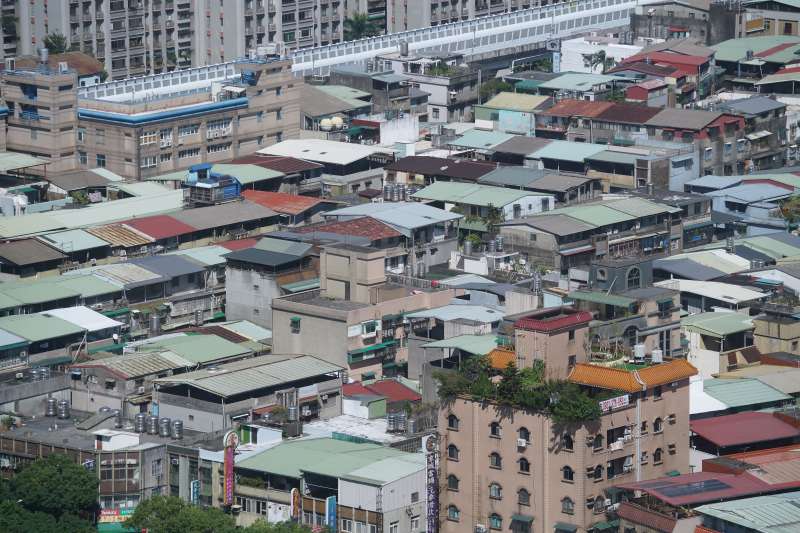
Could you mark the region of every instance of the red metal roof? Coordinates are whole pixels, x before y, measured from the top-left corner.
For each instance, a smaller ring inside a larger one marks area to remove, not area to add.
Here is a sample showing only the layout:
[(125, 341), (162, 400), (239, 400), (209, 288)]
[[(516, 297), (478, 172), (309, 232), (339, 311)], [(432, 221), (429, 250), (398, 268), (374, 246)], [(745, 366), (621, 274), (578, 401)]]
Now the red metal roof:
[(232, 251), (236, 251), (239, 250), (253, 247), (260, 240), (257, 238), (247, 238), (243, 239), (234, 240), (218, 243), (219, 245)]
[(343, 396), (371, 395), (375, 395), (377, 393), (372, 392), (359, 382), (351, 383), (342, 385), (342, 392)]
[(591, 321), (593, 315), (587, 311), (578, 311), (568, 308), (550, 308), (532, 314), (515, 322), (514, 328), (535, 331), (550, 332), (562, 329), (569, 329)]
[(156, 240), (169, 238), (192, 233), (198, 231), (193, 227), (167, 215), (157, 215), (127, 220), (122, 223)]
[(550, 108), (540, 114), (547, 116), (563, 116), (568, 117), (572, 116), (591, 117), (595, 117), (606, 110), (613, 105), (611, 102), (597, 101), (589, 101), (569, 99), (565, 99), (560, 101)]
[(796, 42), (791, 42), (789, 43), (783, 43), (778, 45), (759, 52), (755, 52), (754, 55), (756, 57), (766, 58), (785, 49), (798, 45)]
[(594, 117), (600, 120), (606, 120), (611, 122), (637, 124), (643, 124), (652, 118), (662, 110), (661, 108), (650, 107), (642, 105), (617, 103), (610, 104), (612, 105)]
[(293, 215), (297, 215), (325, 201), (319, 198), (277, 192), (273, 192), (252, 190), (246, 190), (242, 192), (245, 199), (271, 209), (279, 213)]
[(628, 502), (622, 502), (617, 511), (617, 515), (621, 518), (637, 524), (643, 525), (664, 533), (672, 533), (677, 521), (670, 517), (644, 508), (634, 503)]
[(736, 474), (723, 474), (704, 471), (672, 477), (664, 477), (640, 482), (622, 483), (616, 486), (626, 490), (640, 490), (672, 506), (697, 505), (705, 503), (744, 497), (775, 491), (778, 487), (764, 482), (749, 473)]
[(694, 420), (690, 422), (690, 427), (693, 432), (717, 446), (723, 447), (741, 445), (759, 442), (791, 438), (800, 436), (800, 430), (774, 416), (770, 413), (760, 412), (744, 412), (734, 414), (705, 419)]
[(386, 397), (387, 401), (392, 402), (401, 402), (406, 401), (413, 402), (422, 400), (421, 395), (397, 381), (390, 379), (378, 381), (365, 386), (372, 393)]
[(698, 67), (703, 65), (709, 62), (709, 58), (700, 56), (687, 55), (661, 51), (651, 51), (653, 52), (642, 53), (626, 58), (622, 64), (625, 64), (648, 60), (654, 63), (664, 63), (673, 66), (688, 65)]
[(252, 164), (287, 174), (299, 173), (301, 172), (323, 168), (323, 165), (305, 160), (284, 156), (276, 156), (253, 154), (254, 155), (243, 156), (230, 161), (231, 164)]
[(295, 228), (292, 231), (296, 233), (302, 233), (323, 232), (364, 237), (373, 241), (398, 237), (400, 237), (401, 233), (384, 223), (370, 217), (363, 217), (344, 221), (339, 221)]

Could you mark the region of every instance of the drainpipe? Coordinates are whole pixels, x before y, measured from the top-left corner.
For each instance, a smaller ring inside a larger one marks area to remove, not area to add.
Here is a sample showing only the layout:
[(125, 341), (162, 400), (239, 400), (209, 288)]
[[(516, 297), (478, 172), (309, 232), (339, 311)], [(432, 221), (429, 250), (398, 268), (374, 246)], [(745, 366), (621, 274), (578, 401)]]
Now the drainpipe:
[(635, 477), (637, 482), (641, 481), (642, 476), (641, 473), (641, 405), (641, 398), (646, 392), (646, 385), (639, 375), (638, 371), (634, 371), (633, 375), (636, 380), (641, 386), (641, 390), (642, 394), (636, 399), (636, 426), (633, 433), (635, 440), (635, 456), (634, 460), (635, 468)]

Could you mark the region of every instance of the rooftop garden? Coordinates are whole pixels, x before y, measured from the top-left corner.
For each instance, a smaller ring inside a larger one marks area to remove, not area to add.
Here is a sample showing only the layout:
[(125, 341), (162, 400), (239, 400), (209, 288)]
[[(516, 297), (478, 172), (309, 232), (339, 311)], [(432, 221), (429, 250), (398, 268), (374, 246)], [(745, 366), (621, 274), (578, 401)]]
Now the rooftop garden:
[(456, 371), (433, 373), (438, 383), (440, 400), (447, 403), (458, 397), (466, 397), (475, 401), (492, 402), (502, 407), (523, 409), (549, 416), (558, 424), (584, 423), (598, 420), (602, 414), (598, 401), (617, 395), (610, 391), (603, 391), (599, 395), (566, 380), (545, 380), (544, 366), (540, 361), (531, 368), (518, 369), (512, 364), (500, 371), (493, 369), (487, 357), (475, 357), (463, 362), (460, 369)]

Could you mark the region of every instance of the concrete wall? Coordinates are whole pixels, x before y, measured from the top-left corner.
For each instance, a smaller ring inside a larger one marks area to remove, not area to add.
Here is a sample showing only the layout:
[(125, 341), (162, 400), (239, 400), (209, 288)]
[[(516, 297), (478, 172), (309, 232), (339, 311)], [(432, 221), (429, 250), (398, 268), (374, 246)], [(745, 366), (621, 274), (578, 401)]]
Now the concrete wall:
[(231, 320), (247, 320), (270, 329), (272, 328), (272, 319), (271, 304), (274, 297), (280, 296), (280, 289), (273, 277), (252, 269), (232, 268), (229, 264), (226, 268), (225, 299), (226, 319)]

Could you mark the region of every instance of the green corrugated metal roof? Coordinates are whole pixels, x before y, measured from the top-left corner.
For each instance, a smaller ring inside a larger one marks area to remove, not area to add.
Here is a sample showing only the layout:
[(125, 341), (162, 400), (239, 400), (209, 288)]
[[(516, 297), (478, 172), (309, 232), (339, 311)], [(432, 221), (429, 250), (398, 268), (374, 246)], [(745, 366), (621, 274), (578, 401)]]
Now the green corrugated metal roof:
[(311, 279), (305, 280), (287, 284), (281, 286), (282, 289), (290, 293), (294, 293), (314, 289), (319, 288), (320, 284), (319, 278), (313, 278)]
[(604, 145), (556, 140), (552, 140), (546, 145), (533, 152), (526, 157), (530, 158), (539, 159), (545, 158), (575, 162), (584, 162), (585, 159), (605, 151), (608, 148)]
[(165, 186), (157, 183), (144, 181), (140, 182), (134, 182), (128, 183), (122, 182), (110, 184), (110, 188), (117, 189), (129, 195), (137, 197), (142, 196), (158, 195), (170, 191)]
[(497, 347), (496, 335), (461, 335), (421, 345), (426, 348), (458, 349), (465, 352), (477, 355), (486, 355)]
[(0, 309), (12, 309), (20, 306), (21, 302), (12, 297), (0, 292)]
[(145, 344), (140, 347), (140, 351), (153, 351), (168, 350), (187, 360), (200, 364), (218, 360), (228, 359), (237, 356), (245, 355), (251, 351), (246, 348), (215, 335), (188, 335), (158, 340), (157, 342)]
[(722, 520), (724, 523), (736, 526), (739, 531), (755, 531), (761, 533), (797, 533), (800, 529), (800, 490), (781, 494), (754, 497), (707, 504), (695, 509), (703, 515)]
[(71, 289), (58, 283), (46, 282), (19, 282), (17, 283), (8, 283), (0, 285), (0, 292), (23, 304), (36, 304), (79, 296), (79, 292)]
[(249, 164), (213, 164), (212, 172), (228, 175), (234, 177), (243, 185), (247, 185), (259, 182), (284, 177), (283, 173), (257, 165)]
[(460, 220), (458, 224), (459, 229), (468, 231), (481, 232), (485, 232), (489, 229), (487, 223), (481, 219), (465, 219)]
[[(748, 51), (754, 51), (756, 54), (787, 43), (800, 43), (800, 38), (795, 36), (789, 36), (778, 35), (774, 36), (761, 36), (727, 40), (710, 47), (715, 50), (715, 58), (717, 62), (723, 61), (732, 62), (745, 60)], [(770, 61), (774, 61), (775, 53), (764, 59)]]
[(11, 152), (0, 152), (0, 172), (7, 172), (12, 170), (23, 169), (29, 167), (48, 164), (50, 162), (27, 154)]
[(46, 280), (42, 280), (43, 283), (52, 283), (67, 289), (78, 293), (84, 298), (90, 298), (98, 296), (116, 293), (122, 291), (121, 287), (94, 275), (67, 275), (56, 278), (52, 278), (54, 281)]
[(477, 184), (443, 181), (438, 181), (416, 192), (412, 197), (421, 199), (485, 207), (489, 206), (502, 207), (527, 196), (540, 196), (536, 194), (526, 191)]
[(800, 248), (791, 245), (777, 239), (772, 238), (768, 235), (762, 235), (747, 238), (741, 242), (737, 243), (766, 253), (776, 258), (796, 255), (800, 253)]
[(524, 112), (532, 112), (543, 103), (549, 100), (548, 96), (532, 95), (524, 93), (502, 92), (496, 95), (481, 106), (486, 108)]
[(236, 463), (236, 468), (240, 468), (300, 479), (303, 471), (319, 473), (325, 475), (340, 476), (389, 458), (401, 457), (408, 454), (392, 448), (370, 443), (358, 443), (335, 439), (324, 438), (320, 439), (307, 439), (284, 442), (272, 448), (251, 456)]
[(188, 174), (188, 170), (183, 170), (145, 178), (146, 181), (184, 181)]
[(46, 340), (80, 333), (85, 330), (71, 323), (59, 318), (37, 314), (29, 314), (27, 315), (16, 315), (0, 317), (0, 329), (7, 331), (32, 342), (38, 342)]
[[(363, 91), (344, 85), (314, 85), (315, 88), (335, 97), (342, 99), (362, 99), (372, 97), (371, 93)], [(368, 104), (365, 100), (363, 103)]]
[(205, 266), (215, 266), (227, 264), (224, 256), (232, 251), (220, 245), (210, 245), (196, 248), (187, 249), (176, 251), (165, 255), (179, 255), (195, 261)]
[(517, 90), (533, 90), (537, 89), (540, 84), (543, 83), (543, 80), (526, 79), (524, 80), (517, 81), (514, 85)]
[(748, 316), (740, 313), (716, 312), (709, 312), (707, 313), (701, 313), (684, 317), (681, 321), (681, 325), (685, 330), (721, 338), (728, 335), (744, 331), (748, 331), (753, 329), (753, 323)]
[(468, 131), (463, 135), (451, 143), (454, 146), (477, 149), (483, 149), (488, 150), (498, 145), (511, 139), (514, 135), (493, 131), (487, 131), (474, 129)]
[(618, 307), (629, 307), (637, 301), (631, 298), (597, 291), (579, 291), (570, 292), (567, 296), (571, 299), (576, 300), (586, 301), (594, 303), (610, 305)]
[(605, 75), (586, 73), (568, 72), (557, 77), (547, 81), (539, 85), (540, 88), (555, 90), (584, 91), (589, 91), (593, 86), (619, 80), (617, 77)]
[(614, 209), (608, 205), (598, 204), (587, 204), (583, 205), (562, 208), (554, 211), (549, 212), (549, 214), (563, 214), (587, 223), (597, 226), (601, 226), (610, 225), (633, 220), (637, 217)]
[(760, 404), (786, 401), (791, 400), (791, 397), (768, 385), (756, 379), (708, 379), (703, 382), (704, 392), (731, 408), (755, 406)]
[(75, 229), (64, 231), (50, 233), (37, 237), (43, 242), (63, 252), (68, 253), (110, 246), (107, 242), (81, 229)]
[(269, 340), (272, 338), (272, 331), (268, 329), (246, 320), (240, 320), (217, 325), (251, 340), (259, 342)]

